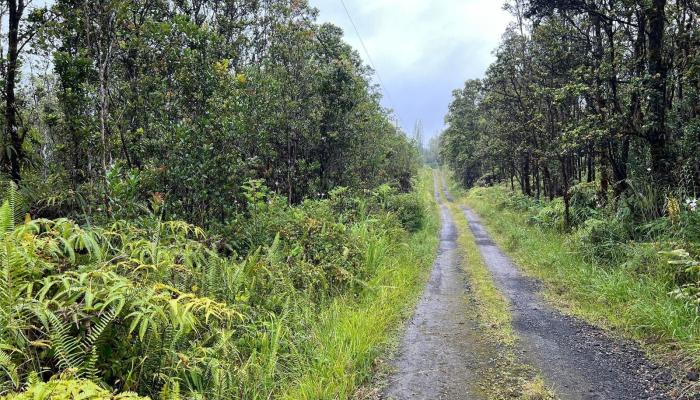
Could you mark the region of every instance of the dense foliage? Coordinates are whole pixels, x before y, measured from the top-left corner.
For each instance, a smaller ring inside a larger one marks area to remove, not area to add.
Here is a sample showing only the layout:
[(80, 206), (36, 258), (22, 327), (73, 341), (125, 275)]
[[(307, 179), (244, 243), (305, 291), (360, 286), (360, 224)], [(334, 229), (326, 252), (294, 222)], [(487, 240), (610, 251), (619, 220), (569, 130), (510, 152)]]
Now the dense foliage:
[[(110, 398), (108, 393), (90, 382), (155, 398), (270, 398), (304, 372), (304, 360), (316, 358), (315, 338), (310, 334), (318, 312), (340, 296), (351, 298), (378, 290), (371, 282), (408, 229), (422, 229), (425, 204), (413, 194), (399, 194), (386, 186), (360, 198), (341, 190), (327, 200), (310, 200), (292, 207), (280, 196), (251, 191), (250, 215), (240, 235), (247, 238), (247, 254), (226, 256), (220, 239), (188, 223), (163, 220), (160, 213), (129, 221), (118, 220), (101, 227), (83, 227), (68, 219), (18, 219), (17, 194), (12, 189), (0, 209), (0, 395), (28, 388), (19, 398), (52, 389), (57, 399), (72, 393), (92, 393), (79, 398)], [(153, 209), (160, 210), (163, 204), (152, 204)]]
[(154, 193), (162, 193), (168, 218), (181, 219), (207, 227), (225, 225), (246, 208), (243, 185), (254, 178), (295, 204), (309, 197), (320, 198), (337, 186), (371, 189), (387, 182), (406, 192), (417, 167), (417, 150), (393, 124), (370, 80), (371, 71), (361, 63), (359, 56), (342, 40), (342, 31), (333, 25), (315, 23), (316, 11), (304, 1), (167, 1), (99, 1), (55, 0), (46, 8), (31, 8), (22, 0), (2, 9), (18, 23), (19, 37), (8, 35), (4, 67), (6, 111), (0, 166), (24, 191), (36, 215), (49, 217), (106, 213), (122, 219), (140, 214), (130, 205), (133, 200), (145, 201)]
[(598, 200), (600, 204), (631, 194), (635, 183), (654, 185), (662, 195), (678, 188), (691, 196), (700, 175), (698, 153), (700, 116), (698, 106), (700, 47), (700, 9), (696, 2), (659, 0), (618, 2), (600, 1), (516, 0), (508, 4), (518, 23), (509, 27), (484, 80), (468, 81), (463, 90), (457, 90), (447, 118), (448, 128), (442, 138), (444, 160), (456, 170), (464, 185), (471, 186), (480, 179), (486, 183), (499, 180), (517, 181), (524, 194), (539, 197), (562, 197), (568, 207), (572, 194), (570, 187), (579, 182), (599, 182)]
[[(606, 1), (512, 0), (507, 6), (517, 21), (507, 29), (484, 80), (471, 80), (455, 93), (446, 121), (448, 125), (441, 138), (441, 159), (456, 172), (456, 177), (466, 187), (502, 184), (520, 192), (504, 202), (529, 213), (531, 223), (561, 232), (573, 232), (579, 250), (590, 262), (621, 267), (639, 262), (638, 275), (643, 280), (647, 272), (670, 274), (661, 280), (670, 294), (685, 299), (692, 308), (700, 304), (700, 271), (698, 267), (700, 235), (700, 213), (697, 209), (697, 184), (700, 180), (700, 104), (698, 96), (700, 92), (700, 6), (696, 1), (674, 0)], [(658, 252), (670, 252), (672, 268)]]

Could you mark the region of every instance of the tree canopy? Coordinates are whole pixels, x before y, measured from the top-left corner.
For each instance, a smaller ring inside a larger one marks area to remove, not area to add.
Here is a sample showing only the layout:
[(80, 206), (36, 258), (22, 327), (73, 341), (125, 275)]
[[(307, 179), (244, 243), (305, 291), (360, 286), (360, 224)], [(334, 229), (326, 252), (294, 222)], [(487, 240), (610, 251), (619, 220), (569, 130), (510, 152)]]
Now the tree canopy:
[(343, 40), (340, 28), (316, 22), (317, 11), (303, 1), (224, 1), (112, 0), (106, 1), (58, 0), (43, 8), (31, 8), (26, 0), (8, 1), (11, 26), (3, 62), (5, 113), (0, 165), (7, 176), (23, 187), (39, 215), (113, 213), (129, 209), (133, 199), (145, 200), (154, 194), (164, 197), (168, 216), (207, 226), (227, 221), (245, 207), (244, 184), (257, 179), (292, 203), (322, 197), (335, 187), (372, 188), (387, 182), (406, 191), (417, 164), (417, 150), (392, 122), (391, 113), (380, 105), (380, 94), (372, 83), (372, 72)]
[(571, 185), (582, 182), (599, 182), (598, 200), (603, 204), (628, 193), (633, 182), (645, 182), (663, 193), (679, 190), (693, 194), (700, 177), (700, 109), (698, 105), (700, 54), (700, 7), (695, 1), (679, 0), (610, 1), (600, 0), (513, 0), (506, 5), (518, 21), (509, 27), (483, 80), (468, 81), (463, 89), (456, 92), (446, 120), (448, 126), (441, 138), (443, 160), (451, 166), (466, 186), (498, 180), (516, 183), (525, 194), (538, 197), (563, 197), (568, 206)]

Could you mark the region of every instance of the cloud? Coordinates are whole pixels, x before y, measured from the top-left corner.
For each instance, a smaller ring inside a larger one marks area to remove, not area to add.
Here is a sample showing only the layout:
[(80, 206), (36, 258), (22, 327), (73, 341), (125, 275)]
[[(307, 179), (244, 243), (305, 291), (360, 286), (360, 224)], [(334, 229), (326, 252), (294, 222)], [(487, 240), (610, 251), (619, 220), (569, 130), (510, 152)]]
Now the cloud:
[[(404, 129), (410, 132), (415, 121), (422, 120), (427, 137), (442, 130), (444, 116), (451, 98), (452, 90), (461, 87), (466, 79), (482, 77), (487, 67), (493, 61), (492, 50), (496, 48), (501, 36), (511, 19), (510, 15), (503, 10), (501, 0), (344, 0), (377, 69), (391, 96), (391, 100), (384, 98), (384, 105), (395, 110)], [(311, 5), (319, 8), (321, 21), (334, 23), (344, 29), (347, 41), (368, 61), (340, 0), (310, 0)]]

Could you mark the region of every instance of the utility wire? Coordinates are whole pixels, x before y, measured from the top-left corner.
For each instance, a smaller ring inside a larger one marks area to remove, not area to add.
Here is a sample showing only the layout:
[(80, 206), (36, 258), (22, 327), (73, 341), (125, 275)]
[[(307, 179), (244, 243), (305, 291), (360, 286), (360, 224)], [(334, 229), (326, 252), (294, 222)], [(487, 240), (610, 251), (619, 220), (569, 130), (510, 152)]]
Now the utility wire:
[(364, 42), (357, 26), (354, 21), (348, 8), (344, 0), (339, 0), (360, 42), (361, 46), (365, 53), (369, 63), (372, 68), (375, 75), (392, 108), (396, 114), (396, 116), (398, 119), (397, 123), (403, 124), (397, 110), (395, 106), (391, 95), (387, 87), (384, 83), (378, 70)]

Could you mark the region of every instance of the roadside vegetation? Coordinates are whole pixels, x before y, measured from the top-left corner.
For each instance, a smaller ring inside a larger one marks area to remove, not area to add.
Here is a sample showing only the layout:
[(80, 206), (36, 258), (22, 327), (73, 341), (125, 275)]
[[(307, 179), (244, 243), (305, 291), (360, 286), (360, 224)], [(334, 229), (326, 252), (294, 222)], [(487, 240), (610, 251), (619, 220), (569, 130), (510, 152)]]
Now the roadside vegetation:
[[(697, 305), (678, 293), (685, 289), (684, 283), (693, 277), (687, 270), (684, 254), (673, 250), (680, 243), (675, 236), (659, 237), (653, 241), (638, 241), (607, 236), (615, 233), (607, 229), (597, 230), (591, 227), (601, 223), (599, 219), (590, 220), (578, 229), (563, 232), (541, 221), (542, 214), (551, 215), (554, 205), (546, 202), (540, 203), (502, 187), (472, 189), (466, 199), (467, 204), (480, 214), (497, 241), (507, 251), (529, 272), (548, 284), (550, 298), (569, 311), (606, 326), (618, 328), (649, 345), (665, 345), (658, 350), (667, 351), (680, 344), (696, 365), (700, 362), (700, 328)], [(606, 226), (622, 230), (625, 226), (611, 217), (613, 221), (605, 222)]]
[(346, 42), (339, 27), (316, 22), (317, 11), (304, 1), (57, 1), (45, 2), (11, 1), (0, 12), (10, 24), (2, 38), (2, 104), (0, 150), (0, 399), (124, 398), (193, 399), (348, 398), (367, 378), (415, 295), (436, 248), (436, 221), (427, 192), (430, 179), (420, 172), (418, 146), (393, 124), (391, 112), (382, 107), (368, 67)]
[(415, 193), (399, 194), (385, 186), (359, 198), (339, 189), (328, 200), (308, 201), (298, 206), (288, 206), (285, 200), (273, 194), (249, 193), (258, 200), (250, 205), (249, 227), (265, 238), (245, 255), (227, 255), (216, 247), (221, 239), (185, 222), (163, 221), (158, 214), (131, 221), (117, 221), (101, 227), (82, 227), (69, 219), (15, 219), (18, 209), (15, 191), (10, 190), (0, 210), (2, 277), (0, 281), (0, 388), (3, 392), (22, 391), (8, 399), (33, 398), (35, 392), (54, 391), (48, 398), (82, 392), (88, 398), (104, 398), (109, 392), (99, 386), (156, 398), (202, 397), (209, 398), (347, 398), (370, 377), (374, 363), (417, 296), (435, 252), (437, 223), (433, 213), (426, 210), (430, 181), (424, 172)]
[(697, 75), (700, 31), (697, 24), (700, 10), (691, 2), (678, 1), (586, 2), (515, 0), (506, 5), (517, 21), (506, 31), (484, 80), (471, 80), (455, 92), (439, 147), (439, 160), (453, 171), (455, 180), (468, 191), (466, 202), (481, 215), (499, 243), (527, 270), (549, 284), (549, 295), (573, 312), (604, 325), (615, 327), (665, 353), (680, 347), (690, 363), (686, 384), (696, 384), (700, 352), (700, 213), (696, 199), (700, 177), (697, 95), (700, 91)]

